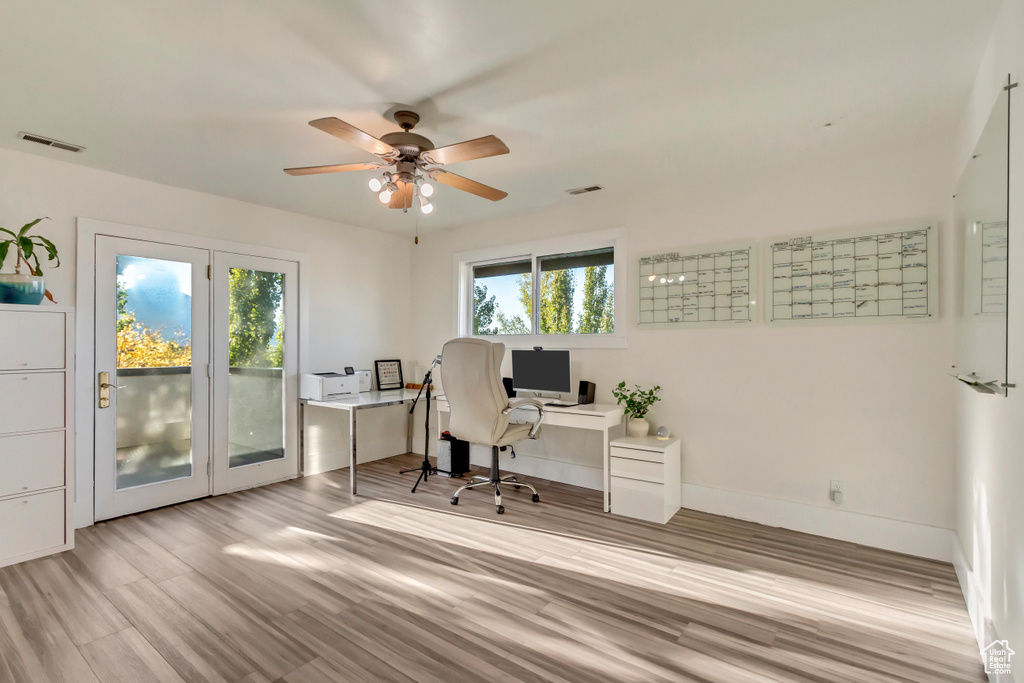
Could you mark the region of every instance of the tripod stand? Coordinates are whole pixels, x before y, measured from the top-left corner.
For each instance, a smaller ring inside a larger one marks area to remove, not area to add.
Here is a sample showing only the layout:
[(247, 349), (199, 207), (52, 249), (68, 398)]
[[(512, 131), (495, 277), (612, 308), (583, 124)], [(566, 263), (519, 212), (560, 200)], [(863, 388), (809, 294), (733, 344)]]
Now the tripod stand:
[(419, 467), (401, 470), (400, 474), (416, 471), (420, 473), (411, 491), (414, 494), (421, 481), (426, 481), (431, 474), (437, 475), (437, 468), (429, 463), (430, 418), (431, 385), (433, 368), (440, 362), (441, 357), (438, 355), (426, 372), (420, 389), (408, 413), (412, 415), (422, 394), (426, 389), (426, 405), (424, 427), (425, 431), (424, 448), (424, 458)]

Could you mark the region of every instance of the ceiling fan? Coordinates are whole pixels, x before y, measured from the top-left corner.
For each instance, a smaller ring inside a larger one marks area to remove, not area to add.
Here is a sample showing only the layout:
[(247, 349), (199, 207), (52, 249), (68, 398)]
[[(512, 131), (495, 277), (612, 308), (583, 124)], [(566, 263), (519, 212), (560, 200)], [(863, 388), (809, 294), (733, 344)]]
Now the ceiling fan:
[(309, 121), (310, 125), (379, 157), (380, 161), (283, 169), (286, 173), (296, 176), (359, 170), (375, 170), (387, 166), (395, 169), (383, 172), (383, 178), (372, 178), (369, 184), (383, 205), (408, 211), (417, 196), (423, 213), (430, 213), (434, 207), (426, 200), (434, 193), (429, 179), (496, 202), (507, 196), (505, 192), (450, 172), (438, 167), (459, 162), (505, 154), (510, 151), (501, 140), (492, 135), (436, 148), (430, 140), (411, 131), (421, 118), (415, 112), (402, 110), (394, 113), (394, 119), (403, 130), (386, 134), (379, 139), (335, 117), (330, 117)]

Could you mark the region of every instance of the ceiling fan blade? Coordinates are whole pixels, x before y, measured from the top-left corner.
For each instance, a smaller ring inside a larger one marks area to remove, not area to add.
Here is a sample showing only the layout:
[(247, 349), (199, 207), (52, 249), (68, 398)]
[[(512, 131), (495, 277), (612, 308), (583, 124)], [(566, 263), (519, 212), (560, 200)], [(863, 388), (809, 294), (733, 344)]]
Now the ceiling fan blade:
[(492, 201), (498, 201), (506, 197), (508, 193), (461, 176), (439, 169), (437, 169), (429, 174), (436, 181), (454, 188), (459, 189)]
[(380, 156), (396, 152), (394, 148), (369, 134), (335, 117), (328, 117), (308, 122), (310, 125), (373, 154)]
[(285, 173), (295, 176), (351, 171), (380, 169), (382, 167), (381, 163), (370, 162), (366, 163), (356, 163), (341, 165), (331, 165), (293, 168), (284, 169)]
[(462, 161), (488, 157), (509, 153), (507, 146), (499, 139), (491, 134), (477, 139), (445, 146), (425, 152), (433, 163), (445, 165)]
[(406, 208), (411, 208), (413, 200), (413, 185), (410, 183), (397, 182), (398, 190), (392, 193), (388, 207), (401, 209)]

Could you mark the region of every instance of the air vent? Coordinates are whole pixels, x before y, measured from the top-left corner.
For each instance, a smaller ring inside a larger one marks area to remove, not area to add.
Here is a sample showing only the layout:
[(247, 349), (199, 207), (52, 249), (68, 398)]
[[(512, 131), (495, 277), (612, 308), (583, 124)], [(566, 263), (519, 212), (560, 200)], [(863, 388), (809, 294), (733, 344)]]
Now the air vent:
[(47, 137), (22, 131), (18, 135), (19, 138), (32, 142), (64, 150), (78, 153), (84, 151), (84, 147), (48, 138)]
[(603, 187), (599, 185), (593, 185), (591, 186), (583, 187), (567, 190), (567, 193), (571, 195), (578, 195), (598, 191), (603, 189)]

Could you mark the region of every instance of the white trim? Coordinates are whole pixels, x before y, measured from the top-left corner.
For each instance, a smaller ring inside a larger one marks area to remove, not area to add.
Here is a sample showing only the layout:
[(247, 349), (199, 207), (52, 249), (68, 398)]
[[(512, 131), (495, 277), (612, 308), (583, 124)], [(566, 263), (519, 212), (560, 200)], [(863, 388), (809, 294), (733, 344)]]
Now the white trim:
[(843, 510), (772, 498), (746, 493), (683, 483), (681, 491), (681, 507), (802, 532), (946, 562), (951, 560), (951, 538), (955, 532), (948, 529)]
[(89, 406), (75, 412), (76, 443), (75, 502), (75, 528), (93, 525), (94, 415), (92, 407), (95, 392), (94, 345), (95, 236), (106, 235), (173, 244), (185, 242), (194, 247), (295, 261), (299, 264), (299, 349), (298, 370), (300, 374), (308, 370), (309, 320), (309, 256), (303, 253), (188, 234), (79, 217), (77, 223), (75, 334), (76, 361), (75, 370), (75, 406)]
[(615, 332), (611, 334), (558, 334), (505, 335), (478, 337), (492, 341), (500, 341), (510, 348), (528, 348), (539, 345), (555, 348), (627, 348), (630, 304), (628, 298), (629, 259), (626, 228), (613, 228), (604, 230), (567, 235), (541, 240), (492, 247), (455, 253), (453, 257), (454, 278), (453, 297), (454, 324), (453, 334), (457, 337), (472, 337), (464, 324), (472, 309), (472, 289), (469, 283), (472, 265), (484, 262), (513, 260), (519, 257), (534, 259), (538, 256), (595, 249), (614, 246), (614, 293), (615, 301), (614, 322)]
[[(965, 552), (959, 535), (953, 530), (950, 545), (953, 565), (964, 599), (976, 641), (980, 652), (994, 642), (1001, 639), (990, 617), (991, 609), (985, 606), (986, 596)], [(1013, 677), (989, 675), (989, 681), (1012, 681)]]
[[(603, 492), (604, 484), (604, 471), (602, 467), (591, 466), (562, 460), (525, 454), (517, 451), (515, 459), (501, 453), (500, 462), (502, 474), (511, 473), (530, 478), (548, 480)], [(470, 461), (472, 465), (489, 468), (491, 463), (491, 447), (474, 444), (470, 444)]]

